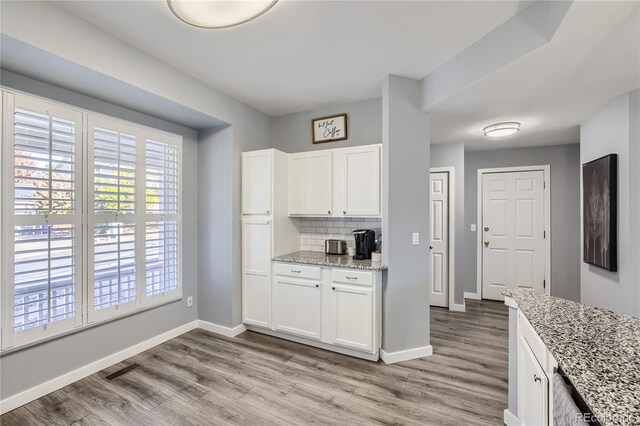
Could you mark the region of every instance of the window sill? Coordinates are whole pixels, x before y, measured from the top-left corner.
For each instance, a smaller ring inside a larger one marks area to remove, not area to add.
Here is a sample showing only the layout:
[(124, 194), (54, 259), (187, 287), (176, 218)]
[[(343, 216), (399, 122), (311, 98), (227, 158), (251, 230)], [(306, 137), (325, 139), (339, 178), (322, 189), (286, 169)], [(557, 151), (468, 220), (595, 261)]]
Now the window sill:
[(0, 358), (6, 355), (14, 353), (40, 345), (64, 337), (81, 332), (115, 321), (134, 316), (137, 314), (154, 309), (179, 301), (183, 299), (182, 295), (176, 297), (151, 306), (142, 306), (134, 311), (118, 316), (92, 323), (88, 323), (70, 330), (32, 342), (21, 345), (8, 348), (0, 351)]

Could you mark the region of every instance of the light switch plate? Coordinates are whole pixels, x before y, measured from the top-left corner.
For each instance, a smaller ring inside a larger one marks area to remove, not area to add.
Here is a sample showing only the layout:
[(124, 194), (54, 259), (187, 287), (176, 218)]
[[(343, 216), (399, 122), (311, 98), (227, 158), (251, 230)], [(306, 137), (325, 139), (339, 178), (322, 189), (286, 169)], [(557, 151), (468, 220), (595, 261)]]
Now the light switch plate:
[(413, 233), (412, 236), (412, 241), (413, 245), (419, 245), (420, 243), (420, 234), (418, 233)]
[(476, 224), (471, 224), (470, 227), (470, 231), (472, 232), (476, 232)]

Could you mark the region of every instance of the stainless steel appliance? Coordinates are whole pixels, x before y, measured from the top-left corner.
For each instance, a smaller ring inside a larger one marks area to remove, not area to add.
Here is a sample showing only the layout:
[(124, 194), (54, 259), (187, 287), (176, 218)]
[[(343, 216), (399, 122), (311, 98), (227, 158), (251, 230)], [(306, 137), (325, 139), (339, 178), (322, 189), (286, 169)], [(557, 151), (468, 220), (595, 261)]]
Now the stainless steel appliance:
[(353, 231), (355, 241), (356, 251), (356, 255), (352, 257), (355, 260), (360, 260), (371, 259), (371, 253), (375, 250), (376, 246), (375, 237), (375, 231), (368, 229), (359, 229)]
[(347, 253), (347, 245), (346, 241), (342, 240), (328, 239), (330, 240), (325, 240), (325, 253), (335, 255), (342, 255)]

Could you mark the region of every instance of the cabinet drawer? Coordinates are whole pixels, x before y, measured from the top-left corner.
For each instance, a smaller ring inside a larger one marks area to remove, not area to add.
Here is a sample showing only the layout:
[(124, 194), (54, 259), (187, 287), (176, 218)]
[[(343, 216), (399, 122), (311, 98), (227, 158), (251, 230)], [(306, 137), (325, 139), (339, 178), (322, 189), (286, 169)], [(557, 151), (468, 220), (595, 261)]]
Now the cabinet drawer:
[(304, 278), (316, 280), (321, 280), (321, 267), (308, 266), (292, 263), (275, 263), (274, 270), (276, 275), (288, 276), (300, 278)]
[(374, 278), (373, 273), (361, 271), (352, 270), (336, 269), (332, 269), (332, 281), (334, 282), (358, 285), (373, 286)]

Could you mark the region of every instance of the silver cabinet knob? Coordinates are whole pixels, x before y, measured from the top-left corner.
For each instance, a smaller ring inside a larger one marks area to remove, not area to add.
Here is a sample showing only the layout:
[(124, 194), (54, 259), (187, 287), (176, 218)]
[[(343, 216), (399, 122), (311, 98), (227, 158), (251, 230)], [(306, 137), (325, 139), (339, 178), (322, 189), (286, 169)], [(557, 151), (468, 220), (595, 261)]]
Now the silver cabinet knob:
[(348, 213), (344, 210), (343, 209), (343, 214), (345, 215)]
[(331, 214), (331, 212), (332, 211), (328, 210), (328, 214)]
[(535, 374), (534, 375), (534, 382), (541, 382), (541, 378)]
[(319, 286), (319, 284), (315, 284), (315, 287), (318, 288)]

